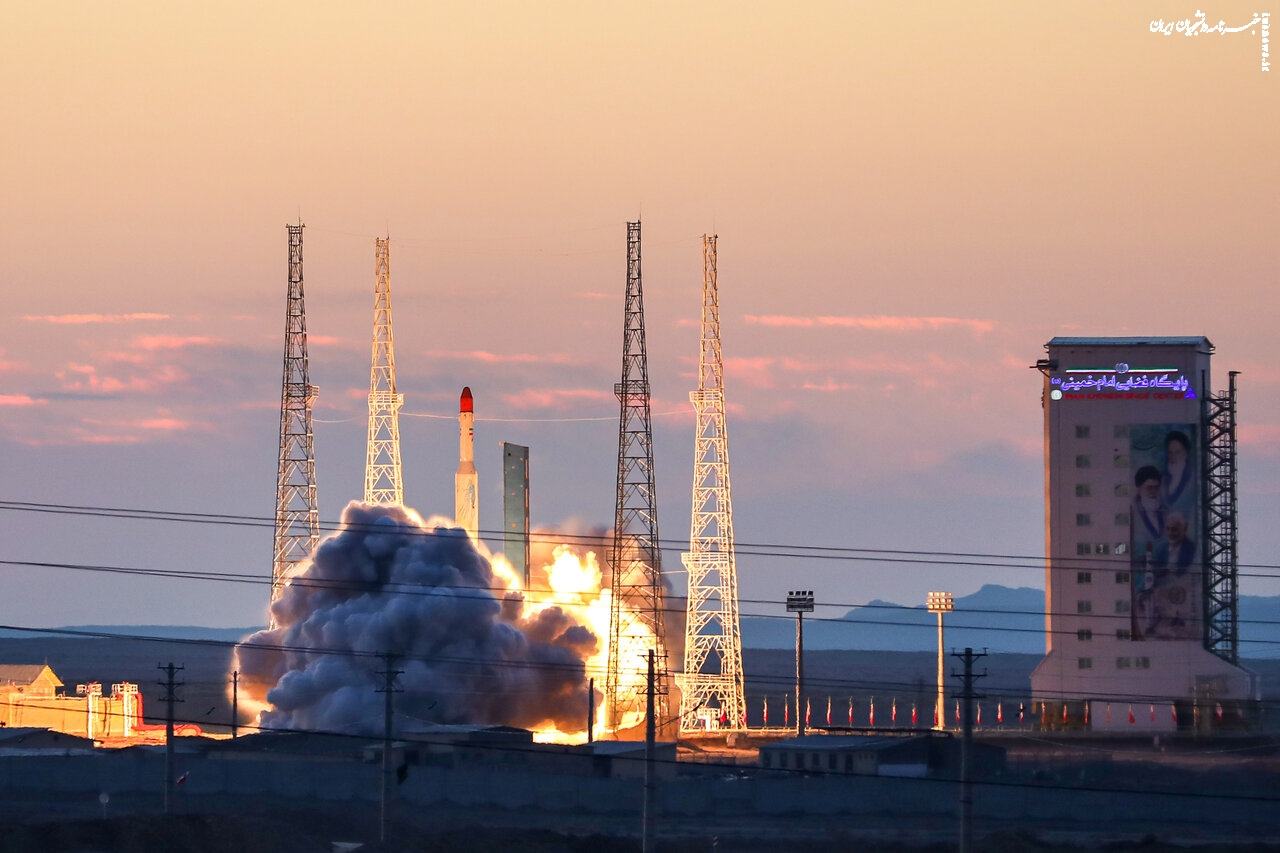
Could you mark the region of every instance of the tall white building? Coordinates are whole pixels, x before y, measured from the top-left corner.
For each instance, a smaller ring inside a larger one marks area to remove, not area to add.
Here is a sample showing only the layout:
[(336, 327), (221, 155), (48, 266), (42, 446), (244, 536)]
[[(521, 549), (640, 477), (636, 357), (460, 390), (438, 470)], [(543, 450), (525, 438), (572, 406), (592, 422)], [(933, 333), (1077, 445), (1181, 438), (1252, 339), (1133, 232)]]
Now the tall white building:
[[(1137, 732), (1246, 725), (1257, 693), (1256, 679), (1238, 665), (1235, 609), (1234, 394), (1230, 396), (1230, 425), (1225, 425), (1223, 397), (1213, 397), (1210, 382), (1211, 343), (1204, 337), (1166, 338), (1056, 338), (1047, 343), (1048, 357), (1036, 363), (1044, 377), (1047, 654), (1032, 674), (1032, 695), (1047, 725)], [(1229, 440), (1230, 471), (1216, 464)]]

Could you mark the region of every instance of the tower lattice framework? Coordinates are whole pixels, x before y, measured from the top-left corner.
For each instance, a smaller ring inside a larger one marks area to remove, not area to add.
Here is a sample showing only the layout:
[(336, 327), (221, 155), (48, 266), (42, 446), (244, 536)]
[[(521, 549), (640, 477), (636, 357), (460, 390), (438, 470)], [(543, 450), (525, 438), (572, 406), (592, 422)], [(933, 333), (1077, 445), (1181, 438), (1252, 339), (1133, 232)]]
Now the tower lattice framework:
[(690, 552), (681, 555), (689, 574), (684, 666), (681, 688), (680, 726), (682, 733), (699, 729), (698, 710), (713, 709), (722, 729), (745, 730), (746, 714), (726, 426), (718, 296), (716, 236), (703, 236), (703, 295), (698, 390), (689, 394), (696, 416)]
[(370, 386), (366, 473), (364, 501), (371, 504), (403, 505), (403, 490), (398, 413), (403, 403), (403, 397), (396, 389), (389, 263), (389, 238), (375, 238), (375, 299)]
[(615, 523), (611, 552), (612, 575), (609, 653), (605, 695), (607, 728), (615, 731), (638, 724), (645, 714), (644, 688), (647, 678), (647, 652), (655, 650), (655, 719), (660, 730), (667, 720), (667, 695), (668, 675), (663, 624), (664, 595), (661, 574), (647, 360), (641, 278), (641, 229), (639, 221), (627, 223), (627, 271), (621, 382), (613, 388), (620, 402), (618, 468)]
[(309, 380), (303, 273), (303, 226), (286, 225), (288, 238), (288, 284), (283, 371), (271, 601), (279, 599), (285, 583), (299, 564), (308, 559), (318, 543), (319, 527), (313, 435), (312, 406), (317, 390)]
[(1237, 371), (1230, 371), (1228, 391), (1217, 395), (1205, 395), (1203, 420), (1206, 425), (1203, 500), (1207, 546), (1207, 560), (1204, 578), (1206, 630), (1204, 644), (1209, 651), (1234, 665), (1239, 664), (1237, 489), (1237, 441), (1236, 437)]

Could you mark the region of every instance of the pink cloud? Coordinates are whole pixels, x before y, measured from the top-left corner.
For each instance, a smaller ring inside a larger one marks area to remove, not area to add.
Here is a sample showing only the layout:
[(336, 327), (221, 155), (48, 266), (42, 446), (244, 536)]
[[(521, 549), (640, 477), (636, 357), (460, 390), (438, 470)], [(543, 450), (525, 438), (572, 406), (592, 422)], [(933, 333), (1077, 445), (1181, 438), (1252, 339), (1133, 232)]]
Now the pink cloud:
[(135, 337), (131, 343), (132, 347), (146, 351), (182, 349), (194, 346), (207, 346), (221, 343), (220, 339), (214, 337), (204, 336), (148, 335), (141, 335)]
[(153, 313), (131, 313), (129, 314), (74, 314), (52, 315), (28, 315), (21, 318), (29, 322), (42, 322), (61, 325), (112, 324), (142, 321), (168, 320), (170, 315)]
[(176, 366), (168, 365), (158, 367), (146, 375), (135, 375), (122, 378), (100, 375), (93, 365), (68, 364), (66, 369), (55, 372), (55, 377), (61, 380), (63, 390), (80, 393), (96, 393), (105, 394), (125, 392), (149, 392), (185, 381), (189, 375)]
[(340, 346), (349, 343), (346, 339), (334, 336), (308, 334), (308, 344), (316, 344), (324, 346)]
[(33, 398), (24, 394), (19, 395), (0, 395), (0, 407), (6, 406), (13, 407), (23, 407), (47, 405), (49, 400), (41, 398)]
[(843, 383), (837, 383), (833, 380), (829, 378), (822, 383), (804, 382), (800, 387), (805, 390), (829, 393), (851, 390), (854, 386)]
[(979, 335), (992, 331), (995, 327), (992, 322), (965, 318), (898, 316), (879, 315), (803, 317), (779, 315), (745, 315), (745, 324), (775, 327), (807, 328), (824, 327), (854, 328), (902, 332), (915, 331), (934, 331), (949, 328), (966, 328)]
[(503, 395), (501, 399), (508, 405), (516, 409), (554, 408), (559, 409), (585, 402), (617, 401), (612, 393), (596, 389), (528, 389), (517, 394)]
[(768, 357), (732, 357), (724, 359), (724, 368), (726, 377), (730, 378), (733, 383), (738, 383), (751, 388), (771, 389), (775, 387), (775, 382), (770, 368), (775, 364), (775, 359)]
[(428, 358), (439, 359), (474, 361), (487, 364), (571, 364), (576, 362), (570, 356), (563, 354), (540, 355), (528, 353), (502, 354), (497, 354), (479, 350), (464, 352), (431, 350), (424, 353)]
[(205, 426), (191, 421), (182, 420), (170, 417), (160, 417), (162, 418), (145, 419), (136, 423), (138, 427), (145, 430), (162, 431), (184, 431), (197, 426)]

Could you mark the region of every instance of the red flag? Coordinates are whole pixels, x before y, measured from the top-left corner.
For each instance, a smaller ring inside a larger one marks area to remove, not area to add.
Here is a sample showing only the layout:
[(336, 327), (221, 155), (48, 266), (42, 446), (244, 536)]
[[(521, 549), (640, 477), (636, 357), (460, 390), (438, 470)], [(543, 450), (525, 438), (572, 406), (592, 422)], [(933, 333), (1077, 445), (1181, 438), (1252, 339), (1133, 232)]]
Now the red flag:
[(1002, 703), (998, 701), (997, 708), (997, 724), (1003, 724)]
[(1132, 706), (1129, 706), (1128, 713), (1128, 720), (1130, 724), (1135, 724), (1135, 717), (1133, 711)]
[(1083, 721), (1086, 726), (1089, 724), (1090, 702), (1086, 701), (1084, 707), (1084, 716)]
[(961, 714), (959, 701), (957, 700), (955, 704), (955, 720), (958, 725), (961, 721)]
[(1025, 707), (1024, 703), (1019, 703), (1019, 723), (1020, 725), (1024, 724), (1025, 718)]
[(1221, 721), (1223, 720), (1224, 712), (1223, 707), (1219, 702), (1216, 706), (1216, 715), (1218, 720)]
[(875, 724), (875, 716), (874, 697), (871, 697), (869, 709), (869, 726), (874, 728)]
[(1063, 707), (1062, 722), (1065, 724), (1068, 720), (1068, 710), (1065, 701)]
[(939, 709), (936, 703), (933, 709), (933, 724), (935, 727), (939, 726)]
[(810, 725), (811, 721), (811, 700), (806, 699), (805, 714), (805, 722), (806, 726)]
[(784, 726), (789, 728), (789, 716), (790, 704), (789, 697), (784, 696)]
[(892, 725), (896, 726), (896, 718), (897, 714), (896, 705), (896, 698), (893, 698), (891, 705), (891, 721)]
[(977, 704), (976, 721), (976, 725), (981, 726), (982, 714), (981, 707), (980, 703)]
[(766, 695), (763, 700), (763, 723), (764, 727), (768, 727), (768, 700)]
[(829, 728), (831, 726), (832, 700), (829, 695), (828, 701), (826, 717), (826, 724)]
[(1109, 703), (1106, 707), (1106, 723), (1110, 725), (1111, 719), (1111, 706)]
[(1154, 704), (1150, 705), (1150, 719), (1153, 724), (1156, 720), (1156, 714)]
[(916, 705), (913, 702), (911, 710), (911, 722), (913, 727), (916, 727), (918, 721)]
[(851, 696), (848, 703), (848, 717), (849, 725), (851, 728), (854, 724), (854, 715), (853, 700)]
[(1171, 711), (1172, 721), (1176, 727), (1178, 720), (1176, 705), (1171, 704)]

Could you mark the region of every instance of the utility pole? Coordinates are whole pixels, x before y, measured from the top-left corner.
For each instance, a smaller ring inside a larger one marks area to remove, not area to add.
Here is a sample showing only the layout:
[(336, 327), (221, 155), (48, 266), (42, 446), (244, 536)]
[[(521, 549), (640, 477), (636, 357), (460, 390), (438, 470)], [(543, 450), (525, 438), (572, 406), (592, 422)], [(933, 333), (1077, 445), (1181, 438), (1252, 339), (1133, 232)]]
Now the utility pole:
[(812, 590), (795, 590), (788, 592), (786, 607), (788, 612), (795, 612), (797, 616), (796, 665), (796, 698), (795, 702), (797, 725), (797, 736), (802, 737), (805, 733), (805, 724), (803, 703), (803, 613), (814, 611), (814, 596)]
[(654, 793), (654, 771), (656, 726), (655, 721), (655, 652), (652, 648), (648, 652), (648, 662), (646, 692), (646, 734), (642, 830), (642, 853), (653, 853), (654, 849), (653, 827)]
[(383, 653), (382, 658), (386, 668), (377, 673), (383, 677), (383, 686), (376, 691), (385, 695), (384, 712), (384, 728), (380, 809), (380, 841), (385, 843), (388, 822), (390, 791), (391, 763), (391, 740), (393, 716), (393, 694), (404, 690), (396, 686), (396, 677), (404, 671), (393, 669), (396, 657), (390, 653)]
[(238, 734), (238, 670), (233, 672), (233, 695), (231, 721), (231, 731), (233, 739), (237, 738)]
[(176, 688), (182, 686), (185, 682), (175, 682), (176, 672), (183, 670), (184, 666), (176, 666), (171, 662), (167, 665), (158, 665), (158, 669), (166, 672), (166, 679), (157, 683), (167, 691), (161, 700), (166, 703), (166, 746), (163, 801), (164, 812), (168, 815), (171, 811), (171, 792), (174, 786), (174, 764), (175, 746), (174, 741), (175, 703), (184, 701), (176, 697)]
[(594, 678), (589, 679), (587, 718), (587, 741), (589, 744), (593, 742), (594, 738)]
[(975, 654), (971, 648), (966, 648), (963, 654), (953, 653), (952, 657), (962, 660), (964, 667), (963, 673), (952, 673), (953, 677), (961, 678), (963, 685), (961, 697), (963, 710), (962, 714), (963, 736), (961, 744), (960, 791), (960, 828), (959, 853), (968, 853), (972, 848), (972, 792), (970, 776), (970, 765), (973, 723), (973, 700), (984, 697), (973, 693), (973, 685), (976, 678), (986, 677), (987, 673), (975, 674), (972, 667), (976, 660), (986, 656), (986, 652)]

